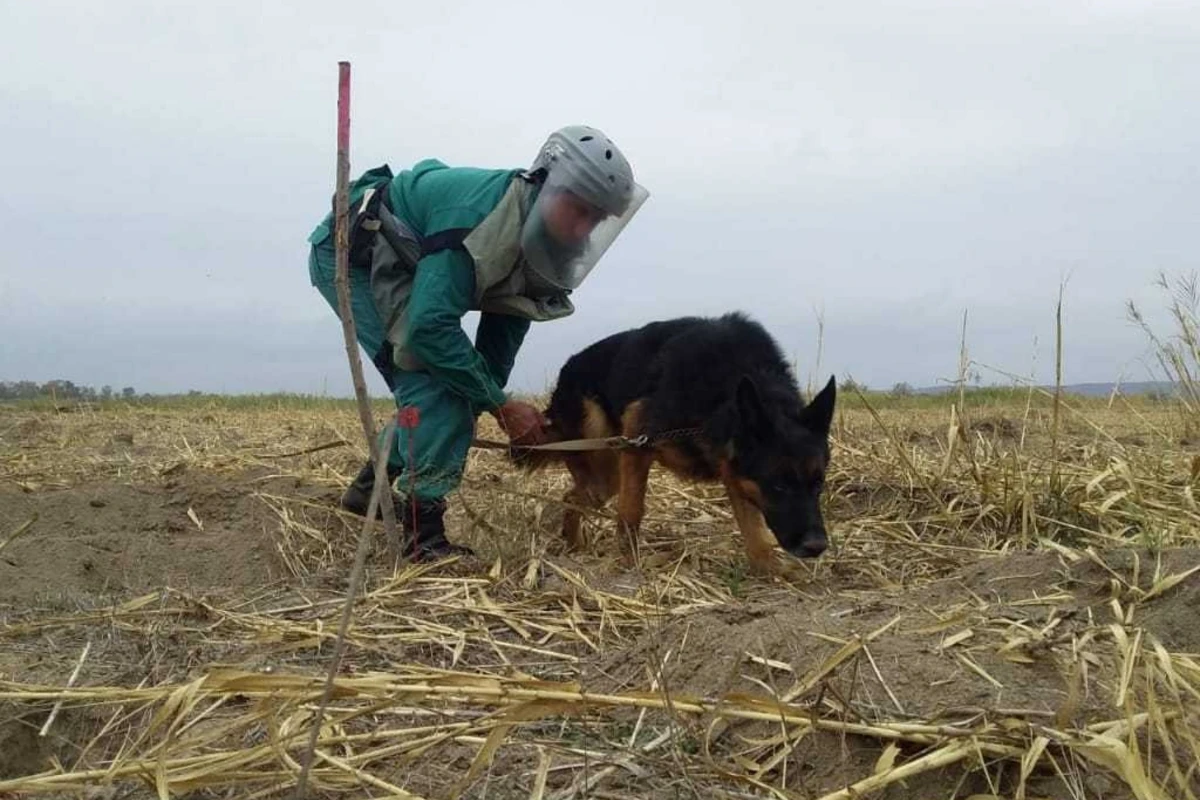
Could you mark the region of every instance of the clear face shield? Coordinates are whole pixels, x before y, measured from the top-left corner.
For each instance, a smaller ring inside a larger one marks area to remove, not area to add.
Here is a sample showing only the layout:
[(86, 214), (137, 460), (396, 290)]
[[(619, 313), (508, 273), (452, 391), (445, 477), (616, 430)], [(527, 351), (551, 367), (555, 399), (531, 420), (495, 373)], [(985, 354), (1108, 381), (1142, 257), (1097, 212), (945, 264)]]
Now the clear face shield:
[(526, 260), (533, 273), (530, 277), (535, 285), (529, 288), (550, 293), (576, 290), (647, 199), (649, 192), (635, 182), (627, 204), (621, 214), (607, 212), (599, 203), (591, 202), (589, 196), (598, 197), (568, 175), (557, 174), (552, 170), (542, 187), (523, 227), (521, 245)]

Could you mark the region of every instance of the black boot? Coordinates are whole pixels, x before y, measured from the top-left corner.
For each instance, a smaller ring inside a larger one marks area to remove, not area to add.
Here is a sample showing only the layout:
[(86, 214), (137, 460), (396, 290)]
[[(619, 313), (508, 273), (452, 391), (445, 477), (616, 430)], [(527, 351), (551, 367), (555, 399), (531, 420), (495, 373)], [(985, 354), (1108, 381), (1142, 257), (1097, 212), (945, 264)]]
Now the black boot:
[[(443, 498), (434, 500), (418, 500), (416, 512), (416, 551), (417, 559), (423, 561), (437, 559), (455, 555), (475, 555), (470, 548), (451, 543), (445, 538), (444, 517), (446, 502)], [(406, 555), (412, 555), (414, 530), (412, 507), (406, 503), (406, 510), (402, 517), (406, 536)]]
[[(368, 461), (363, 467), (345, 491), (340, 500), (341, 507), (345, 510), (360, 516), (365, 516), (367, 512), (371, 495), (374, 488), (375, 472), (373, 463)], [(391, 487), (399, 474), (399, 470), (390, 464), (387, 468), (389, 494), (397, 517), (404, 511), (404, 500)], [(381, 509), (376, 508), (376, 519), (382, 519)]]

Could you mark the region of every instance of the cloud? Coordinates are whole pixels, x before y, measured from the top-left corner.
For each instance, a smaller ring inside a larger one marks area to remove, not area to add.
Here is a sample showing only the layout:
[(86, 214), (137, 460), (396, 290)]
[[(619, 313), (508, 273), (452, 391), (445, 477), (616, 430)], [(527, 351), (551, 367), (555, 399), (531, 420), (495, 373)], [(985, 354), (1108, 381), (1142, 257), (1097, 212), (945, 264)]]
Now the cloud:
[(972, 351), (1016, 372), (1047, 368), (1058, 282), (1068, 275), (1068, 372), (1078, 380), (1110, 380), (1144, 351), (1145, 341), (1124, 320), (1125, 298), (1138, 298), (1156, 314), (1151, 284), (1158, 269), (1178, 272), (1194, 265), (1191, 210), (1200, 205), (1194, 142), (1200, 137), (1200, 110), (1187, 100), (1200, 90), (1200, 10), (1173, 3), (748, 3), (615, 3), (571, 9), (542, 0), (513, 8), (479, 2), (409, 5), (365, 2), (335, 13), (319, 2), (213, 3), (184, 10), (146, 1), (90, 6), (6, 2), (0, 45), (22, 67), (0, 74), (0, 99), (11, 112), (0, 125), (0, 212), (10, 233), (0, 260), (0, 375), (177, 389), (306, 390), (348, 382), (337, 322), (308, 284), (306, 235), (328, 209), (333, 182), (336, 60), (353, 61), (353, 169), (435, 156), (453, 164), (515, 166), (527, 163), (550, 128), (577, 120), (601, 126), (629, 153), (652, 198), (580, 292), (576, 317), (534, 329), (513, 376), (519, 388), (544, 387), (566, 356), (602, 334), (664, 316), (741, 308), (764, 320), (809, 369), (818, 308), (827, 322), (823, 365), (873, 384), (930, 382), (955, 367), (962, 311), (968, 309)]

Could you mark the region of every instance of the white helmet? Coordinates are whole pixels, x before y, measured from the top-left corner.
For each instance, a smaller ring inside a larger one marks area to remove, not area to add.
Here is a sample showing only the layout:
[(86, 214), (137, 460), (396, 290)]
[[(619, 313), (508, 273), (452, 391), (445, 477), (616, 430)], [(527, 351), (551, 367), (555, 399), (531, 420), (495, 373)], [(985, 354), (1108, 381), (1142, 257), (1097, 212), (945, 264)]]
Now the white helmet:
[(648, 192), (634, 180), (630, 164), (614, 143), (599, 130), (586, 126), (577, 125), (564, 127), (552, 133), (540, 150), (531, 171), (544, 173), (543, 183), (522, 231), (522, 249), (527, 262), (544, 289), (570, 292), (577, 288), (648, 197)]

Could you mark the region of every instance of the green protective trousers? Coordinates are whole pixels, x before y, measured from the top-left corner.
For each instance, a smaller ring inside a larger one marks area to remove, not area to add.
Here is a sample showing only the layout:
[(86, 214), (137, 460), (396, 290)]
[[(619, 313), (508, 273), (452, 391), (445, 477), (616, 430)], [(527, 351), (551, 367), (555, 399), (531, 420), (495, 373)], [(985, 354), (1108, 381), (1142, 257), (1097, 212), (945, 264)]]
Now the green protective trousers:
[[(383, 377), (393, 387), (393, 396), (398, 409), (416, 408), (420, 416), (416, 429), (397, 428), (395, 444), (388, 454), (389, 471), (400, 472), (396, 488), (407, 495), (411, 489), (420, 500), (440, 499), (458, 487), (463, 475), (466, 458), (475, 432), (476, 410), (468, 399), (428, 373), (395, 369)], [(370, 361), (379, 350), (384, 338), (384, 326), (372, 298), (368, 273), (351, 269), (349, 276), (350, 300), (357, 340)], [(334, 237), (326, 237), (322, 242), (312, 245), (309, 258), (310, 281), (338, 315)], [(379, 434), (379, 447), (383, 444), (383, 431)]]

